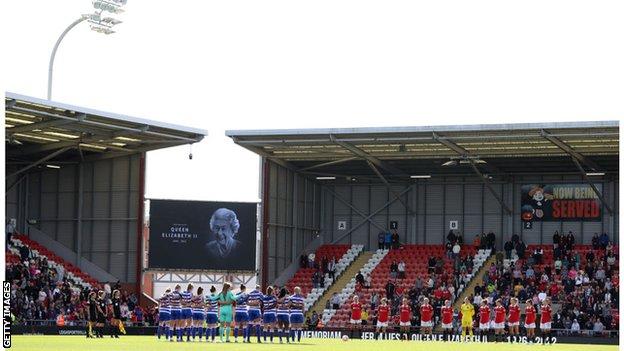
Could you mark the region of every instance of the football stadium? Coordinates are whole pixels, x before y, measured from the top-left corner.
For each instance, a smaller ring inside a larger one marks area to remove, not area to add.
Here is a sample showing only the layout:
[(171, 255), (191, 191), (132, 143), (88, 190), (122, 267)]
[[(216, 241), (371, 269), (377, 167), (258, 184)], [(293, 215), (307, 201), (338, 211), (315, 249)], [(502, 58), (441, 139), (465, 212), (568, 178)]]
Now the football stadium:
[(20, 350), (140, 350), (194, 350), (218, 348), (224, 350), (392, 350), (404, 347), (438, 350), (579, 350), (616, 350), (619, 334), (619, 121), (610, 121), (329, 129), (228, 130), (225, 135), (237, 145), (258, 155), (261, 166), (257, 176), (261, 202), (220, 202), (145, 198), (146, 154), (153, 150), (201, 142), (207, 131), (11, 93), (5, 94), (6, 172), (6, 278), (3, 287), (5, 345)]

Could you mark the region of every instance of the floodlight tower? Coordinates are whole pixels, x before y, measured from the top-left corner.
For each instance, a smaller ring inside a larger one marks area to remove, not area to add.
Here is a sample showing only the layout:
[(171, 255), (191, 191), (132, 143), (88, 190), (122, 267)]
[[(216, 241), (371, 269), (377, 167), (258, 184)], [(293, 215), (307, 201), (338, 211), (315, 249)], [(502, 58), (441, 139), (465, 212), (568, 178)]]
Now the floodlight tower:
[(94, 8), (94, 12), (89, 14), (84, 14), (79, 18), (74, 21), (61, 33), (54, 46), (50, 57), (48, 74), (47, 99), (50, 100), (52, 95), (52, 88), (53, 68), (56, 52), (61, 42), (67, 33), (73, 28), (84, 21), (88, 21), (90, 24), (90, 29), (96, 32), (108, 35), (116, 32), (112, 28), (116, 25), (121, 23), (120, 20), (110, 17), (102, 17), (102, 13), (106, 12), (114, 14), (119, 14), (125, 11), (123, 8), (126, 4), (128, 0), (93, 0), (92, 3)]

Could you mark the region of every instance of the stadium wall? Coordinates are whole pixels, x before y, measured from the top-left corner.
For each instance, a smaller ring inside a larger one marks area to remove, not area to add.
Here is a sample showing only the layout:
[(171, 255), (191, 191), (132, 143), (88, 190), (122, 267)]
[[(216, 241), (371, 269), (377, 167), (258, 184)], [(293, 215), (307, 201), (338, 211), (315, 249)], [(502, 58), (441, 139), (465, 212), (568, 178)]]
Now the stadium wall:
[[(78, 164), (63, 164), (60, 169), (40, 168), (26, 174), (25, 179), (13, 188), (7, 197), (7, 207), (6, 214), (8, 218), (17, 218), (18, 230), (27, 233), (29, 220), (40, 231), (98, 266), (123, 282), (137, 282), (137, 252), (140, 195), (140, 184), (143, 153)], [(81, 202), (79, 194), (83, 194)]]
[[(607, 233), (618, 243), (619, 219), (618, 195), (619, 185), (616, 175), (608, 179), (597, 178), (595, 182), (602, 185), (604, 196), (615, 213), (611, 214), (602, 206), (603, 216), (601, 222), (534, 222), (532, 229), (524, 229), (520, 216), (520, 189), (523, 184), (540, 183), (583, 183), (582, 177), (573, 175), (539, 176), (511, 176), (508, 181), (493, 181), (492, 186), (513, 211), (513, 215), (507, 214), (484, 184), (474, 176), (460, 177), (453, 176), (418, 179), (403, 185), (392, 185), (392, 192), (384, 184), (362, 184), (356, 183), (323, 185), (322, 198), (324, 212), (322, 226), (322, 233), (325, 242), (365, 244), (366, 249), (377, 249), (377, 236), (382, 228), (388, 228), (391, 221), (397, 221), (401, 242), (423, 244), (442, 244), (449, 231), (449, 220), (458, 221), (458, 227), (467, 242), (472, 242), (477, 233), (493, 231), (496, 235), (499, 249), (515, 233), (521, 236), (527, 244), (552, 243), (552, 237), (555, 230), (566, 233), (571, 230), (579, 243), (590, 243), (593, 233)], [(399, 193), (415, 214), (411, 215), (400, 201), (394, 201), (386, 208), (382, 207)], [(357, 211), (367, 216), (377, 211), (370, 219), (377, 225), (365, 220)], [(339, 222), (347, 222), (344, 230), (338, 229)]]
[(263, 199), (262, 216), (263, 221), (261, 247), (261, 262), (262, 284), (266, 286), (267, 282), (271, 282), (276, 279), (285, 268), (289, 266), (292, 261), (297, 259), (304, 249), (320, 233), (321, 213), (320, 203), (321, 189), (319, 184), (271, 161), (262, 159), (262, 188), (261, 198)]

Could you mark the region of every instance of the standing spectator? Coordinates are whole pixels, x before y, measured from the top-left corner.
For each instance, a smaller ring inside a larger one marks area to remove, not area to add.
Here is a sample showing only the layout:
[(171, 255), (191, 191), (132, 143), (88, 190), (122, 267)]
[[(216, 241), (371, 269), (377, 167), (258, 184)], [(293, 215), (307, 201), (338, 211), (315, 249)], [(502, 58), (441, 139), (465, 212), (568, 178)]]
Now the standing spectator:
[(435, 267), (436, 263), (436, 259), (432, 256), (431, 255), (428, 261), (428, 271), (430, 274), (434, 272)]
[(337, 310), (340, 308), (340, 297), (337, 292), (336, 293), (335, 291), (330, 300), (332, 309)]
[(600, 237), (600, 246), (604, 249), (606, 249), (607, 245), (608, 245), (610, 240), (609, 241), (609, 236), (604, 232), (603, 232)]
[(593, 237), (592, 238), (592, 246), (594, 250), (598, 250), (600, 247), (600, 239), (597, 233), (594, 233)]
[(569, 231), (569, 232), (566, 239), (567, 245), (567, 251), (572, 250), (572, 249), (575, 243), (575, 238), (572, 232), (573, 231)]
[(556, 230), (553, 236), (553, 244), (556, 248), (561, 242), (561, 237), (558, 231), (559, 230)]
[(389, 300), (393, 300), (394, 298), (395, 288), (395, 284), (391, 281), (389, 280), (385, 286), (386, 296)]
[(572, 335), (578, 335), (580, 331), (580, 326), (577, 320), (578, 319), (574, 319), (572, 324), (570, 328)]
[(30, 256), (30, 251), (28, 247), (24, 245), (19, 248), (20, 257), (22, 262), (25, 262), (29, 260)]
[(487, 248), (492, 249), (493, 253), (495, 250), (495, 244), (496, 240), (495, 235), (493, 232), (489, 232), (487, 236), (487, 240), (488, 244), (487, 243)]
[(315, 258), (315, 253), (311, 252), (313, 253), (308, 254), (308, 268), (314, 268)]
[(331, 257), (333, 258), (329, 261), (328, 268), (328, 272), (329, 276), (333, 279), (335, 279), (336, 264), (336, 260), (335, 257)]
[(453, 251), (453, 258), (456, 259), (459, 257), (459, 252), (460, 254), (461, 247), (459, 243), (460, 242), (456, 242), (452, 249)]
[(526, 245), (521, 238), (519, 240), (516, 246), (516, 251), (519, 258), (520, 259), (524, 259), (526, 250)]
[(385, 249), (385, 244), (384, 246), (385, 240), (385, 233), (383, 232), (379, 232), (378, 235), (378, 248), (382, 250)]
[(374, 291), (371, 296), (370, 301), (370, 305), (372, 310), (375, 310), (379, 302), (379, 296), (376, 291)]
[(481, 237), (480, 235), (476, 235), (473, 241), (473, 245), (475, 248), (477, 250), (481, 248)]
[(399, 279), (404, 279), (406, 275), (405, 274), (405, 270), (406, 266), (403, 260), (401, 260), (398, 264), (398, 275)]
[(392, 240), (392, 233), (389, 231), (385, 233), (385, 241), (384, 243), (385, 249), (389, 249), (391, 248)]
[(5, 250), (7, 250), (11, 245), (11, 241), (13, 233), (14, 235), (15, 230), (15, 226), (12, 219), (7, 219), (6, 222), (6, 245)]
[(300, 257), (300, 268), (307, 268), (308, 264), (308, 261), (307, 256), (304, 252)]
[(453, 243), (449, 241), (448, 240), (445, 246), (446, 248), (446, 255), (448, 259), (452, 259), (453, 257), (453, 253), (452, 255), (453, 249)]
[(505, 254), (506, 259), (511, 259), (511, 252), (513, 248), (513, 244), (512, 241), (508, 240), (510, 241), (505, 242), (504, 246)]
[(393, 231), (391, 239), (392, 241), (392, 248), (396, 250), (397, 249), (400, 247), (400, 237), (397, 231), (395, 229), (394, 232)]
[(326, 256), (324, 256), (321, 261), (321, 265), (323, 274), (327, 274), (328, 272), (328, 266), (329, 262)]
[(454, 234), (453, 230), (450, 230), (447, 236), (447, 239), (451, 244), (455, 244), (456, 240), (457, 239), (455, 234)]
[(310, 319), (310, 323), (307, 325), (309, 326), (311, 330), (316, 330), (317, 326), (319, 322), (319, 316), (316, 311), (313, 311), (312, 315)]

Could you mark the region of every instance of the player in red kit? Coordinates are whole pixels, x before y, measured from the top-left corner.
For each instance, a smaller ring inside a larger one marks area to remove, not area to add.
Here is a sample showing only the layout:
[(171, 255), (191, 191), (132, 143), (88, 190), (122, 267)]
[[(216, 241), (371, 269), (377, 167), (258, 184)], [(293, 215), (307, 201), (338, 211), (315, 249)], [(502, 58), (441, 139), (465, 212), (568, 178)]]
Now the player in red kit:
[(445, 304), (441, 308), (441, 318), (442, 320), (441, 325), (442, 327), (444, 340), (447, 340), (448, 336), (452, 335), (453, 321), (453, 316), (454, 312), (450, 300), (445, 300)]
[(519, 335), (519, 329), (520, 311), (520, 307), (518, 304), (518, 298), (511, 298), (510, 300), (508, 320), (509, 332), (510, 336), (515, 336)]
[(429, 299), (424, 297), (423, 302), (420, 308), (421, 322), (421, 327), (423, 334), (432, 334), (433, 320), (432, 322), (433, 314), (433, 307), (429, 303)]
[(483, 299), (481, 302), (481, 305), (479, 309), (479, 335), (482, 337), (487, 334), (490, 328), (490, 316), (491, 312), (490, 308), (487, 303), (487, 299)]
[(527, 337), (531, 343), (535, 337), (536, 317), (536, 311), (531, 299), (526, 301), (525, 314), (525, 326), (527, 334)]
[(353, 330), (358, 329), (361, 322), (361, 318), (362, 306), (359, 301), (359, 297), (357, 295), (353, 297), (351, 305), (351, 318), (350, 322), (351, 328), (351, 337), (353, 337)]
[(552, 317), (552, 309), (550, 305), (550, 298), (545, 298), (541, 306), (541, 310), (540, 329), (541, 330), (544, 342), (546, 341), (546, 338), (550, 336), (551, 325)]
[(377, 310), (378, 314), (377, 323), (376, 328), (377, 326), (377, 331), (378, 335), (381, 333), (386, 333), (386, 330), (388, 326), (389, 320), (389, 315), (390, 309), (388, 305), (387, 304), (387, 300), (386, 298), (382, 298), (381, 303)]
[(408, 340), (408, 335), (411, 325), (411, 308), (408, 302), (408, 298), (403, 298), (402, 303), (400, 307), (400, 318), (399, 322), (400, 328), (400, 332), (404, 334), (405, 340)]
[(495, 332), (495, 341), (498, 342), (500, 337), (501, 342), (502, 341), (504, 332), (505, 319), (506, 311), (502, 303), (501, 299), (496, 299), (496, 305), (494, 308), (495, 317), (494, 320), (493, 328)]

